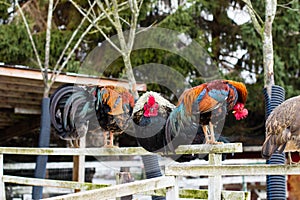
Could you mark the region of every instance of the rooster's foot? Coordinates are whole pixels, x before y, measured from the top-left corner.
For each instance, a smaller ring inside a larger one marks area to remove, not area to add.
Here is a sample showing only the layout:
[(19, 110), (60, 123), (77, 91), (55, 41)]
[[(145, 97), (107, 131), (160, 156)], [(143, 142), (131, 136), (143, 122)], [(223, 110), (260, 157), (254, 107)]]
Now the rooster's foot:
[(209, 140), (204, 143), (206, 144), (211, 144), (216, 145), (225, 144), (222, 142), (214, 141), (210, 140)]
[(117, 148), (119, 147), (111, 144), (107, 144), (102, 147), (107, 148)]

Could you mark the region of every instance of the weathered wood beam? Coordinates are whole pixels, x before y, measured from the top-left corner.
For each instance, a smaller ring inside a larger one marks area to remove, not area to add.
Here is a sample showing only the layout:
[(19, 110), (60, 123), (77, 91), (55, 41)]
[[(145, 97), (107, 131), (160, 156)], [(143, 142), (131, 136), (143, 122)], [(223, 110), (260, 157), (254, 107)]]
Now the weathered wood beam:
[(23, 108), (15, 107), (14, 109), (14, 113), (19, 114), (28, 114), (37, 115), (41, 114), (41, 109), (37, 107), (33, 108), (35, 107), (29, 108)]
[(3, 130), (0, 134), (0, 144), (13, 137), (23, 135), (29, 133), (29, 132), (38, 128), (39, 128), (40, 124), (40, 118), (38, 117), (32, 117), (29, 119), (23, 120), (18, 123)]
[(24, 91), (19, 92), (17, 91), (12, 92), (8, 90), (5, 90), (1, 89), (0, 92), (0, 96), (3, 97), (12, 97), (16, 98), (33, 99), (40, 99), (42, 98), (42, 94), (35, 93), (31, 93)]
[(29, 178), (21, 177), (17, 176), (3, 175), (3, 182), (9, 183), (13, 183), (23, 185), (33, 185), (37, 186), (54, 187), (62, 188), (79, 189), (88, 190), (97, 189), (110, 186), (109, 184), (100, 184), (88, 183), (84, 183), (69, 181), (51, 180), (47, 179)]
[[(9, 154), (14, 154), (45, 155), (67, 155), (71, 156), (75, 155), (96, 156), (126, 155), (153, 155), (153, 153), (147, 151), (141, 147), (133, 147), (111, 148), (26, 148), (4, 147), (0, 147), (0, 153)], [(175, 150), (176, 154), (199, 154), (216, 153), (220, 153), (224, 148), (224, 152), (242, 152), (242, 143), (226, 143), (228, 144), (216, 145), (210, 145), (206, 144), (200, 145), (184, 145), (180, 146)]]
[[(91, 76), (76, 74), (68, 73), (66, 74), (61, 74), (56, 78), (56, 82), (63, 83), (70, 83), (94, 85), (118, 85), (128, 87), (128, 81), (124, 80), (116, 79), (108, 79), (102, 78), (95, 76)], [(38, 80), (42, 81), (43, 79), (42, 75), (39, 70), (25, 69), (6, 67), (0, 67), (0, 75), (3, 76), (29, 79)], [(137, 86), (137, 90), (141, 91), (145, 91), (146, 89), (146, 84), (142, 83), (138, 83)], [(48, 72), (49, 76), (51, 76), (52, 72), (50, 71)]]
[(234, 176), (243, 175), (287, 175), (291, 174), (300, 175), (300, 165), (269, 165), (265, 164), (255, 165), (224, 165), (220, 166), (206, 165), (187, 165), (181, 164), (183, 165), (171, 165), (166, 167), (165, 173), (166, 175), (187, 176), (199, 176), (204, 175), (208, 176), (225, 175), (230, 175)]
[(23, 92), (38, 93), (42, 93), (43, 91), (43, 85), (40, 84), (35, 86), (19, 85), (7, 83), (1, 83), (0, 85), (0, 89), (3, 90), (9, 91), (12, 92)]
[(63, 195), (57, 197), (47, 198), (44, 200), (79, 200), (83, 199), (96, 200), (102, 200), (111, 199), (119, 197), (148, 191), (161, 189), (164, 188), (173, 187), (175, 184), (175, 178), (173, 177), (160, 177), (156, 178), (153, 178), (124, 184), (111, 186), (109, 187), (92, 190), (73, 194)]
[[(179, 196), (180, 198), (195, 199), (208, 199), (208, 190), (206, 189), (179, 189)], [(222, 190), (221, 193), (221, 198), (224, 199), (235, 199), (246, 200), (250, 200), (251, 194), (251, 192), (235, 191), (230, 191)], [(142, 193), (146, 195), (157, 196), (165, 196), (166, 194), (166, 189), (163, 189), (159, 190), (148, 192)]]
[(3, 104), (12, 104), (10, 105), (17, 104), (34, 105), (41, 105), (41, 101), (40, 99), (30, 98), (32, 99), (27, 99), (23, 98), (20, 96), (19, 98), (9, 97), (1, 97), (0, 95), (0, 102)]
[(0, 154), (0, 199), (6, 199), (5, 190), (6, 192), (5, 187), (5, 185), (3, 179), (3, 174), (4, 176), (3, 171), (4, 155), (2, 154)]
[(0, 110), (1, 108), (8, 109), (14, 109), (15, 107), (26, 108), (30, 108), (37, 109), (41, 107), (40, 105), (30, 105), (19, 103), (15, 103), (5, 104), (1, 103), (0, 106)]

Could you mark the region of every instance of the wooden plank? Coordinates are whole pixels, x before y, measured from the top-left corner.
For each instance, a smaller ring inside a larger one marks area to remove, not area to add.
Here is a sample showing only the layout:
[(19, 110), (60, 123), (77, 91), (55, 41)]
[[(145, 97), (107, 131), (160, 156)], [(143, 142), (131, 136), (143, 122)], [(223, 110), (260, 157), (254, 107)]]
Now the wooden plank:
[[(117, 172), (116, 175), (116, 184), (122, 184), (132, 182), (134, 181), (133, 177), (132, 177), (130, 172), (126, 172), (122, 171), (124, 172)], [(125, 196), (116, 198), (116, 200), (132, 200), (132, 195), (127, 195), (129, 196)]]
[(0, 95), (0, 102), (3, 104), (15, 105), (19, 104), (19, 105), (23, 104), (29, 106), (33, 105), (38, 106), (42, 105), (41, 104), (41, 99), (33, 99), (35, 98), (30, 99), (26, 99), (21, 97), (17, 98), (16, 96), (16, 98), (12, 97), (1, 97)]
[[(0, 153), (9, 154), (15, 154), (46, 155), (73, 155), (100, 156), (123, 155), (153, 155), (153, 153), (147, 151), (141, 147), (133, 147), (111, 148), (81, 148), (83, 149), (75, 148), (26, 148), (4, 147), (0, 147)], [(201, 145), (185, 145), (179, 146), (175, 152), (178, 154), (193, 154), (216, 153), (220, 153), (223, 148), (225, 152), (239, 152), (243, 149), (241, 143), (226, 143), (228, 144), (216, 145), (209, 145), (205, 144)]]
[(66, 188), (75, 189), (90, 190), (97, 189), (110, 186), (109, 184), (102, 184), (86, 183), (82, 183), (70, 181), (51, 180), (49, 179), (29, 178), (22, 177), (16, 176), (3, 175), (3, 181), (7, 183), (13, 183), (23, 185), (29, 185), (40, 186), (49, 187)]
[(170, 187), (166, 189), (166, 200), (179, 200), (179, 190), (178, 183), (178, 179), (179, 178), (175, 177), (175, 183), (173, 187)]
[[(77, 156), (73, 156), (73, 166), (72, 177), (73, 181), (82, 182), (86, 181), (85, 180), (85, 157), (84, 155), (81, 155)], [(79, 148), (85, 148), (86, 142), (86, 138), (85, 136), (81, 138), (80, 137), (79, 144)], [(81, 190), (77, 189), (76, 188), (75, 192), (79, 192)]]
[(59, 196), (57, 197), (47, 198), (44, 200), (80, 200), (84, 199), (95, 200), (102, 200), (111, 199), (123, 196), (125, 196), (142, 192), (146, 192), (147, 191), (160, 189), (164, 188), (173, 187), (175, 183), (175, 178), (173, 177), (156, 177), (158, 178), (153, 178), (124, 184), (111, 186), (106, 188), (97, 189), (89, 191), (81, 192), (78, 193)]
[[(208, 200), (221, 200), (222, 181), (222, 176), (219, 174), (217, 175), (209, 176), (208, 179)], [(221, 166), (222, 156), (222, 154), (209, 154), (209, 165), (217, 166)]]
[(208, 175), (209, 176), (224, 175), (228, 175), (237, 176), (242, 174), (245, 175), (282, 175), (295, 174), (300, 175), (300, 165), (273, 165), (262, 164), (258, 165), (224, 165), (220, 166), (204, 165), (171, 165), (166, 167), (165, 174), (168, 175), (192, 176)]
[(2, 200), (6, 199), (5, 190), (5, 186), (3, 178), (3, 162), (4, 164), (3, 160), (4, 161), (3, 159), (4, 155), (2, 154), (0, 154), (0, 199), (4, 199)]
[(33, 115), (37, 115), (41, 114), (41, 109), (39, 108), (23, 108), (15, 107), (14, 109), (14, 113), (19, 114), (24, 114), (28, 115), (29, 114)]
[(262, 146), (244, 146), (243, 148), (243, 152), (260, 152), (262, 148)]
[(21, 122), (15, 122), (14, 126), (11, 126), (1, 131), (0, 136), (1, 141), (0, 144), (6, 140), (15, 136), (23, 135), (28, 133), (31, 131), (36, 129), (40, 127), (40, 117), (38, 116), (34, 117), (30, 117), (29, 119), (19, 121)]
[(20, 91), (9, 92), (11, 91), (1, 89), (0, 92), (0, 96), (3, 97), (19, 98), (21, 97), (25, 99), (40, 99), (42, 98), (42, 94), (32, 93), (24, 91), (18, 92)]
[(1, 85), (0, 83), (0, 89), (2, 90), (6, 90), (12, 92), (28, 92), (32, 93), (43, 94), (43, 90), (44, 90), (42, 83), (38, 85), (37, 85), (34, 87), (35, 86), (18, 85), (6, 83), (2, 83)]
[(17, 85), (36, 86), (34, 87), (39, 86), (43, 86), (43, 84), (41, 80), (38, 80), (26, 78), (18, 77), (18, 78), (11, 76), (0, 76), (0, 83), (5, 83)]
[[(179, 196), (180, 198), (193, 199), (208, 199), (208, 190), (206, 189), (189, 189), (183, 188), (185, 189), (179, 189)], [(229, 191), (223, 190), (222, 189), (221, 194), (222, 199), (233, 200), (250, 200), (251, 198), (251, 192), (235, 191)], [(166, 189), (163, 189), (159, 190), (148, 192), (143, 193), (143, 194), (148, 195), (166, 196)]]
[[(65, 74), (61, 73), (56, 79), (56, 82), (63, 83), (70, 83), (94, 85), (118, 85), (123, 86), (128, 88), (128, 81), (126, 80), (114, 79), (109, 79), (101, 78), (97, 76), (91, 76), (71, 73)], [(40, 70), (29, 69), (19, 68), (4, 67), (0, 67), (0, 75), (2, 76), (19, 78), (23, 78), (37, 80), (43, 80)], [(137, 83), (137, 90), (142, 91), (146, 91), (146, 84), (141, 83)], [(51, 71), (48, 72), (49, 76), (53, 75)]]

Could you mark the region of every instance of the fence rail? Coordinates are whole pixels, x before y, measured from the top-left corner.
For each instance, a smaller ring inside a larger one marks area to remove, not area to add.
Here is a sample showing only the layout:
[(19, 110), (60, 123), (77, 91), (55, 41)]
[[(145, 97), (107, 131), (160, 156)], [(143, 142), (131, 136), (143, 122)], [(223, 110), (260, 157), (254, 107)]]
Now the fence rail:
[[(176, 200), (180, 197), (191, 198), (197, 197), (211, 200), (228, 199), (241, 199), (250, 200), (250, 193), (246, 192), (232, 191), (223, 191), (220, 183), (223, 175), (248, 175), (287, 174), (300, 174), (300, 165), (265, 165), (261, 164), (257, 165), (222, 165), (221, 160), (222, 153), (242, 152), (242, 143), (231, 143), (219, 145), (196, 145), (180, 146), (176, 151), (177, 154), (209, 154), (209, 165), (176, 164), (166, 165), (165, 172), (166, 176), (111, 186), (103, 184), (83, 183), (68, 181), (61, 181), (45, 179), (28, 178), (4, 175), (3, 172), (3, 158), (4, 154), (41, 155), (76, 156), (87, 156), (142, 155), (148, 155), (153, 154), (141, 148), (134, 147), (122, 148), (82, 148), (78, 149), (72, 148), (24, 148), (0, 147), (0, 199), (5, 199), (5, 187), (4, 183), (13, 183), (25, 185), (31, 185), (57, 187), (62, 187), (74, 189), (83, 189), (87, 191), (49, 198), (47, 200), (70, 199), (101, 199), (114, 198), (139, 193), (146, 193), (166, 195), (167, 200)], [(209, 176), (208, 186), (208, 190), (199, 190), (179, 189), (177, 177), (182, 176), (199, 176), (204, 175)]]
[[(26, 148), (4, 147), (0, 147), (0, 154), (7, 154), (30, 155), (54, 155), (61, 156), (59, 155), (72, 156), (82, 156), (80, 155), (89, 156), (114, 156), (143, 155), (151, 155), (155, 154), (148, 151), (141, 147), (133, 147), (111, 148)], [(175, 151), (176, 154), (197, 154), (220, 153), (225, 153), (242, 152), (242, 143), (226, 143), (228, 144), (216, 145), (211, 145), (207, 144), (199, 145), (183, 145), (178, 147)], [(157, 154), (162, 154), (161, 152)]]

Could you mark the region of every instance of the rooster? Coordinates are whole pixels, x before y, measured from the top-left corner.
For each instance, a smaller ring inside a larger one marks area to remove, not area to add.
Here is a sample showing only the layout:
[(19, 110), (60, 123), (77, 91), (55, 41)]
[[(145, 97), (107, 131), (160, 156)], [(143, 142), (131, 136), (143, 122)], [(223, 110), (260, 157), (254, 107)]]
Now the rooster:
[(248, 114), (248, 110), (244, 107), (246, 102), (248, 93), (246, 87), (243, 83), (230, 80), (213, 80), (215, 81), (208, 82), (189, 89), (183, 92), (179, 99), (177, 107), (171, 112), (166, 124), (166, 139), (170, 150), (172, 151), (180, 145), (183, 144), (191, 144), (193, 141), (198, 131), (199, 126), (202, 127), (206, 143), (210, 144), (214, 144), (218, 143), (215, 138), (214, 131), (214, 124), (220, 123), (221, 120), (224, 119), (227, 112), (233, 110), (234, 117), (238, 120), (245, 118)]
[(121, 133), (125, 131), (128, 127), (130, 123), (132, 113), (135, 103), (133, 95), (126, 88), (119, 86), (105, 86), (101, 87), (98, 87), (95, 92), (96, 99), (95, 106), (96, 115), (100, 125), (105, 131), (109, 131), (110, 137), (109, 145), (104, 145), (107, 147), (113, 147), (113, 143), (114, 133)]
[(50, 100), (50, 116), (51, 122), (53, 126), (56, 130), (56, 132), (61, 139), (67, 140), (71, 142), (71, 146), (73, 146), (72, 140), (76, 142), (74, 146), (78, 147), (77, 140), (81, 137), (85, 136), (88, 130), (89, 126), (90, 119), (92, 118), (94, 109), (94, 97), (90, 94), (93, 92), (93, 88), (82, 86), (75, 86), (71, 84), (67, 84), (60, 87), (51, 95)]
[(174, 105), (164, 98), (158, 93), (150, 91), (143, 94), (138, 100), (135, 105), (132, 116), (132, 121), (136, 124), (135, 129), (135, 136), (139, 144), (148, 151), (153, 152), (164, 151), (167, 146), (165, 135), (165, 124), (168, 117), (171, 112), (175, 107)]
[[(298, 148), (300, 148), (300, 95), (295, 97), (288, 99), (278, 106), (271, 112), (266, 121), (266, 138), (263, 144), (262, 149), (262, 157), (268, 159), (270, 158), (273, 153), (278, 150), (279, 154), (283, 152), (288, 142), (291, 141)], [(290, 153), (289, 151), (290, 162), (292, 162)]]
[(76, 140), (85, 135), (89, 131), (97, 130), (101, 127), (105, 131), (110, 131), (110, 140), (108, 145), (105, 136), (105, 147), (113, 147), (113, 133), (121, 133), (127, 128), (129, 119), (130, 119), (134, 105), (134, 101), (133, 97), (126, 88), (119, 86), (74, 86), (69, 84), (61, 87), (52, 95), (50, 105), (50, 113), (51, 121), (60, 138), (67, 140)]

